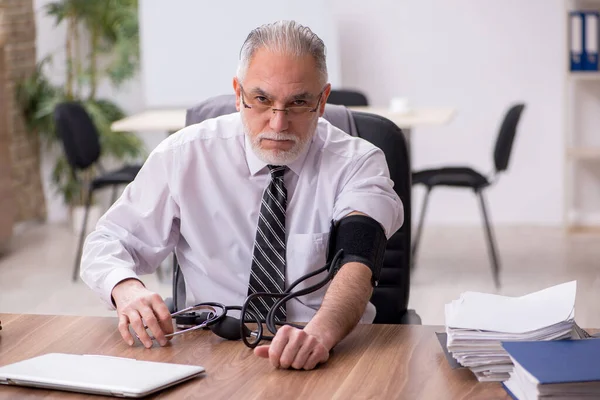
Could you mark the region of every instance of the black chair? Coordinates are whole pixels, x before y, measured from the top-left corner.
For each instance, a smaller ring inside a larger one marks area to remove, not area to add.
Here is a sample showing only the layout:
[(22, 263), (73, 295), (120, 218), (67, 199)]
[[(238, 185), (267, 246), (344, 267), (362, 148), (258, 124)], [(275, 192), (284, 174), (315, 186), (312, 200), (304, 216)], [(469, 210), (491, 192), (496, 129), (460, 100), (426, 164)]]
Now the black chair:
[(365, 94), (358, 91), (341, 89), (337, 90), (332, 89), (326, 103), (337, 105), (349, 106), (368, 106), (369, 104), (368, 100)]
[(485, 198), (483, 193), (484, 189), (496, 182), (498, 174), (506, 170), (508, 165), (519, 120), (525, 107), (525, 104), (515, 104), (508, 110), (501, 125), (494, 149), (493, 158), (495, 170), (490, 178), (467, 166), (456, 166), (422, 170), (413, 173), (412, 180), (414, 185), (423, 184), (427, 190), (424, 197), (423, 205), (412, 250), (412, 262), (411, 269), (414, 269), (417, 250), (422, 232), (423, 224), (431, 190), (437, 186), (443, 186), (472, 189), (479, 199), (480, 206), (486, 232), (488, 247), (495, 286), (500, 287), (499, 274), (500, 266), (497, 248), (489, 219)]
[(388, 239), (380, 282), (373, 292), (371, 301), (375, 306), (377, 311), (374, 323), (381, 324), (420, 324), (421, 320), (414, 310), (409, 310), (408, 305), (410, 289), (410, 277), (412, 209), (410, 162), (407, 143), (405, 137), (400, 128), (388, 119), (374, 114), (352, 111), (359, 138), (363, 138), (378, 147), (384, 152), (391, 178), (394, 183), (394, 189), (402, 201), (404, 209), (404, 221), (402, 227)]
[(100, 174), (94, 177), (88, 184), (85, 210), (72, 277), (74, 282), (78, 279), (83, 243), (86, 233), (89, 210), (94, 191), (108, 187), (113, 187), (111, 203), (116, 200), (118, 186), (132, 182), (140, 170), (141, 165), (126, 165), (117, 170), (105, 171), (99, 161), (101, 150), (99, 134), (91, 118), (83, 106), (77, 102), (64, 102), (56, 106), (54, 112), (54, 119), (57, 132), (62, 142), (63, 148), (74, 178), (79, 179), (76, 172), (86, 169), (95, 164)]
[[(377, 115), (353, 111), (352, 115), (359, 136), (369, 141), (383, 150), (388, 164), (391, 178), (395, 183), (394, 187), (396, 192), (402, 200), (405, 212), (403, 225), (390, 239), (387, 244), (382, 273), (379, 284), (374, 290), (371, 300), (377, 310), (374, 323), (387, 324), (420, 324), (421, 320), (414, 310), (408, 310), (409, 291), (410, 287), (411, 199), (411, 186), (410, 165), (407, 146), (404, 135), (396, 125), (387, 119)], [(172, 312), (185, 306), (185, 282), (177, 263), (174, 258), (173, 279), (173, 299), (166, 299), (167, 303)], [(196, 107), (189, 110), (186, 117), (186, 125), (198, 123), (207, 118), (215, 117), (225, 112), (210, 108), (212, 104), (207, 100), (208, 105), (203, 110), (210, 109), (210, 113), (203, 113), (204, 117), (200, 117), (195, 113)], [(232, 96), (231, 101), (231, 110), (235, 110), (234, 99)]]

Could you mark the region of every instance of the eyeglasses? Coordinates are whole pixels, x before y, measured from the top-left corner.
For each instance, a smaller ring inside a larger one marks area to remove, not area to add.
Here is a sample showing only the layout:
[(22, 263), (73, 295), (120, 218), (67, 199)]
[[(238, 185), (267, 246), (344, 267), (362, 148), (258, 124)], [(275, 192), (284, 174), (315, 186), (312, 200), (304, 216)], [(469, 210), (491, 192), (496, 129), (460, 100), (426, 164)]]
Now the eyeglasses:
[(319, 93), (317, 104), (313, 107), (307, 101), (302, 99), (294, 100), (294, 103), (298, 103), (285, 108), (280, 109), (273, 107), (273, 102), (265, 96), (259, 95), (246, 101), (246, 94), (242, 85), (240, 84), (242, 104), (243, 104), (245, 108), (252, 110), (258, 114), (267, 116), (270, 110), (274, 114), (278, 111), (284, 112), (286, 116), (298, 118), (308, 117), (310, 113), (314, 113), (318, 110), (325, 88)]

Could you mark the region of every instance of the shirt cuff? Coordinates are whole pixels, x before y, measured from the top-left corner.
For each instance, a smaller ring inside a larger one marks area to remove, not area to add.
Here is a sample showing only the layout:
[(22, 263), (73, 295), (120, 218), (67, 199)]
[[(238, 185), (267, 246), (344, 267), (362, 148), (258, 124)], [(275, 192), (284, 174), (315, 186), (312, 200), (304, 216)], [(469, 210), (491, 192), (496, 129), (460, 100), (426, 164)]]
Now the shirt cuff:
[(104, 280), (101, 297), (108, 304), (111, 309), (116, 309), (111, 296), (113, 288), (120, 282), (126, 279), (134, 278), (141, 281), (140, 279), (134, 271), (128, 268), (117, 268), (110, 271)]

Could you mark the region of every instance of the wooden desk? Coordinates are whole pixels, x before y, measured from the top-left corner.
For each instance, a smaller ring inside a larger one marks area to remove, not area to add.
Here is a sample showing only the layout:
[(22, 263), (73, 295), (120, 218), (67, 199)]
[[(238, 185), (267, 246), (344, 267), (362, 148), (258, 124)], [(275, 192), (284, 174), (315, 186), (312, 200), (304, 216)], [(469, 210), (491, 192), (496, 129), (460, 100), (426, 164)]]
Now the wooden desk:
[[(186, 109), (157, 109), (155, 110), (148, 110), (135, 114), (114, 122), (111, 126), (112, 131), (135, 132), (173, 132), (185, 127)], [(368, 107), (349, 107), (350, 109), (365, 112), (377, 114), (385, 117), (389, 119), (401, 128), (406, 130), (422, 126), (440, 125), (444, 125), (450, 122), (455, 114), (455, 110), (451, 108), (444, 108), (418, 109), (405, 113), (398, 113), (392, 112), (384, 108)]]
[[(117, 332), (117, 318), (0, 314), (3, 329), (0, 333), (0, 366), (50, 352), (120, 356), (146, 360), (203, 365), (207, 373), (201, 378), (187, 382), (157, 394), (153, 398), (268, 399), (308, 398), (331, 399), (401, 398), (411, 399), (510, 399), (498, 383), (479, 383), (467, 369), (453, 370), (449, 367), (434, 333), (442, 329), (428, 326), (376, 325), (361, 325), (336, 347), (329, 361), (315, 370), (309, 371), (279, 370), (272, 367), (267, 360), (257, 357), (240, 342), (224, 340), (207, 331), (196, 332), (174, 338), (169, 347), (146, 349), (139, 345), (128, 347)], [(62, 398), (99, 398), (64, 392), (0, 386), (0, 399)]]

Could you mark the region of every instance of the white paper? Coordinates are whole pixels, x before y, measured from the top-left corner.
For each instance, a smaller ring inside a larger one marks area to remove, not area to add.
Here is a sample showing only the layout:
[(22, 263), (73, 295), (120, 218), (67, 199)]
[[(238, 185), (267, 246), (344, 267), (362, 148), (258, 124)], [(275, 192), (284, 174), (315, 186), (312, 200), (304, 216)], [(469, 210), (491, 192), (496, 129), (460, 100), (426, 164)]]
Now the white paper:
[(576, 281), (572, 281), (519, 297), (511, 297), (475, 292), (464, 292), (459, 299), (447, 304), (445, 309), (446, 319), (446, 327), (490, 331), (502, 333), (523, 333), (540, 329), (569, 320), (574, 319), (574, 312), (576, 292)]

